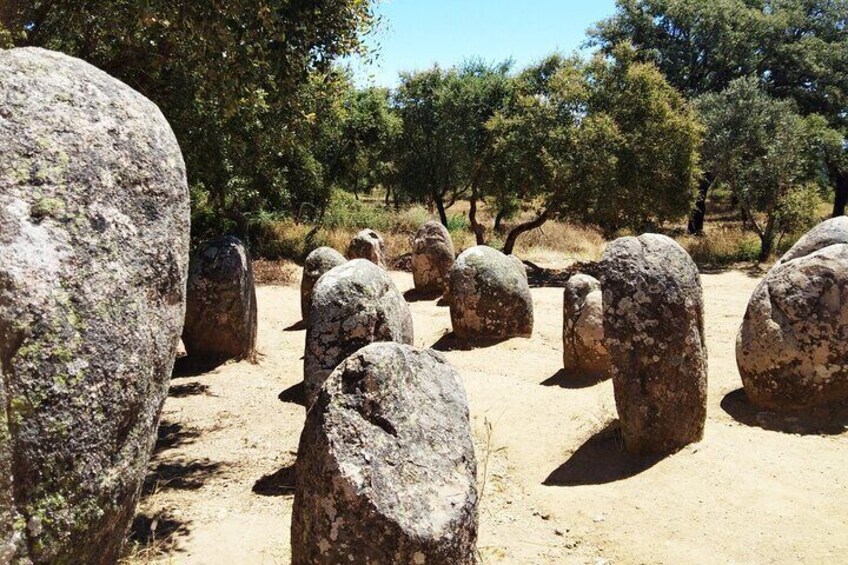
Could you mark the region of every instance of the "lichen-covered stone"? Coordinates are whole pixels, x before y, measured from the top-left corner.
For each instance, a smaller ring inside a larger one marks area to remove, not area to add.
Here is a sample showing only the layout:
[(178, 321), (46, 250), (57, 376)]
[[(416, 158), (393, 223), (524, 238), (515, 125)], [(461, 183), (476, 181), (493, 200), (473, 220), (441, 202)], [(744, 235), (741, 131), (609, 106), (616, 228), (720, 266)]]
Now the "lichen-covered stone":
[(300, 290), (302, 319), (308, 321), (309, 310), (311, 303), (312, 291), (318, 279), (329, 270), (346, 262), (346, 258), (337, 251), (329, 247), (319, 247), (311, 252), (306, 258), (303, 270)]
[(465, 251), (457, 259), (450, 273), (448, 298), (453, 329), (458, 338), (465, 340), (493, 340), (514, 337), (528, 337), (532, 334), (534, 317), (532, 299), (525, 270), (517, 259), (486, 246), (476, 246)]
[(257, 336), (257, 310), (252, 263), (249, 253), (240, 240), (232, 236), (226, 236), (203, 243), (193, 254), (190, 263), (187, 291), (186, 319), (182, 337), (189, 358), (199, 363), (215, 364), (231, 359), (245, 359), (254, 356)]
[(707, 353), (704, 339), (702, 287), (696, 265), (682, 247), (667, 236), (646, 234), (639, 237), (625, 237), (611, 243), (604, 254), (600, 267), (604, 317), (604, 342), (609, 352), (616, 404), (626, 447), (632, 453), (670, 453), (702, 438), (706, 414), (707, 382)]
[(183, 158), (171, 129), (156, 106), (130, 88), (80, 60), (40, 49), (0, 50), (0, 368), (0, 562), (115, 564), (134, 512), (167, 389), (183, 322), (189, 234), (189, 202)]
[(428, 294), (439, 295), (445, 291), (448, 281), (448, 277), (455, 260), (455, 253), (450, 234), (442, 224), (433, 220), (422, 225), (416, 234), (413, 244), (412, 269), (414, 284), (417, 291)]
[(746, 394), (755, 405), (778, 412), (799, 412), (848, 401), (848, 218), (842, 217), (824, 222), (807, 234), (777, 263), (756, 288), (750, 300), (737, 340), (737, 362)]
[(386, 341), (413, 344), (413, 324), (409, 307), (387, 272), (366, 259), (354, 259), (329, 271), (319, 279), (313, 290), (312, 301), (307, 329), (304, 363), (304, 384), (307, 408), (312, 405), (321, 386), (331, 372), (347, 357), (369, 343)]
[(298, 449), (295, 496), (292, 519), (292, 561), (295, 565), (351, 563), (474, 564), (477, 529), (476, 464), (469, 423), (467, 399), (459, 376), (441, 354), (392, 343), (371, 344), (344, 360), (323, 385), (318, 399), (308, 414)]
[(848, 244), (848, 217), (844, 216), (829, 219), (821, 223), (812, 229), (796, 242), (790, 250), (786, 252), (776, 264), (776, 266), (798, 258), (810, 255), (819, 250), (832, 245), (841, 244)]
[(609, 354), (603, 341), (604, 336), (603, 323), (603, 299), (599, 280), (584, 274), (576, 274), (567, 281), (564, 291), (563, 326), (563, 359), (565, 372), (572, 377), (603, 378), (609, 376)]
[(387, 252), (385, 243), (383, 239), (375, 230), (365, 229), (357, 233), (350, 243), (346, 255), (349, 260), (360, 258), (368, 260), (382, 268), (386, 268), (387, 260)]

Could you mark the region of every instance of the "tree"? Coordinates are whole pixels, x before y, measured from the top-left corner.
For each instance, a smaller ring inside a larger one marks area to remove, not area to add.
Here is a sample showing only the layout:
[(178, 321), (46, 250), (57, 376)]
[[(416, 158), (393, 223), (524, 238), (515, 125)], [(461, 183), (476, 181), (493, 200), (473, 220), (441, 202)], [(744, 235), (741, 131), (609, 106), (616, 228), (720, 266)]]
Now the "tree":
[(335, 120), (327, 124), (327, 130), (317, 137), (325, 144), (322, 150), (326, 167), (326, 179), (329, 183), (351, 191), (358, 198), (359, 193), (368, 193), (377, 185), (386, 184), (394, 169), (393, 150), (402, 126), (400, 119), (392, 110), (389, 104), (389, 93), (387, 89), (373, 87), (360, 89), (350, 87), (342, 102), (342, 106)]
[(737, 198), (745, 216), (761, 240), (760, 260), (765, 260), (772, 251), (776, 240), (784, 234), (809, 228), (815, 221), (815, 209), (818, 198), (817, 189), (826, 182), (825, 156), (842, 140), (834, 137), (822, 118), (815, 116), (801, 117), (792, 101), (775, 99), (769, 96), (754, 77), (734, 80), (722, 93), (702, 95), (696, 103), (707, 126), (703, 152), (706, 164), (720, 182), (727, 183)]
[(322, 169), (314, 154), (311, 137), (315, 130), (316, 110), (324, 97), (332, 95), (336, 81), (330, 66), (336, 58), (362, 50), (361, 35), (375, 22), (369, 0), (318, 0), (311, 2), (291, 2), (283, 0), (236, 0), (226, 3), (204, 1), (174, 2), (163, 0), (26, 0), (9, 0), (0, 6), (0, 21), (17, 46), (35, 45), (61, 51), (88, 61), (120, 79), (157, 103), (171, 124), (184, 152), (196, 212), (216, 218), (216, 231), (233, 229), (244, 233), (252, 215), (265, 208), (297, 212), (305, 197), (311, 206), (314, 194), (321, 200)]
[[(690, 99), (705, 93), (724, 91), (734, 79), (746, 76), (757, 77), (771, 96), (793, 100), (801, 115), (820, 114), (844, 139), (848, 134), (848, 40), (848, 0), (716, 0), (708, 2), (697, 0), (617, 0), (617, 14), (590, 29), (591, 44), (598, 45), (606, 53), (611, 53), (617, 44), (628, 40), (635, 46), (641, 60), (653, 62), (660, 68), (670, 83), (685, 93)], [(828, 168), (831, 180), (836, 186), (833, 215), (843, 215), (848, 198), (848, 155), (843, 151), (829, 155)], [(708, 178), (701, 186), (699, 202), (704, 203), (710, 183)], [(697, 210), (692, 224), (695, 229), (703, 223), (703, 214)]]
[[(395, 108), (403, 122), (403, 131), (398, 146), (397, 164), (399, 188), (416, 199), (430, 201), (437, 207), (442, 224), (447, 224), (446, 209), (460, 197), (472, 193), (472, 207), (476, 205), (478, 188), (491, 161), (487, 158), (488, 134), (485, 124), (503, 104), (512, 86), (508, 74), (511, 62), (490, 65), (480, 61), (469, 61), (456, 68), (446, 70), (436, 67), (429, 70), (401, 76), (401, 83), (394, 99)], [(479, 240), (481, 233), (472, 209), (471, 220)]]
[(551, 57), (521, 73), (515, 101), (491, 121), (497, 166), (493, 176), (497, 191), (515, 194), (524, 202), (533, 203), (535, 212), (532, 218), (512, 228), (505, 241), (504, 252), (511, 253), (520, 234), (540, 226), (555, 216), (598, 224), (609, 234), (621, 228), (642, 229), (682, 217), (690, 207), (698, 169), (697, 148), (700, 141), (700, 126), (683, 97), (672, 88), (653, 65), (634, 62), (632, 50), (622, 45), (612, 61), (599, 56), (586, 66), (577, 58)]

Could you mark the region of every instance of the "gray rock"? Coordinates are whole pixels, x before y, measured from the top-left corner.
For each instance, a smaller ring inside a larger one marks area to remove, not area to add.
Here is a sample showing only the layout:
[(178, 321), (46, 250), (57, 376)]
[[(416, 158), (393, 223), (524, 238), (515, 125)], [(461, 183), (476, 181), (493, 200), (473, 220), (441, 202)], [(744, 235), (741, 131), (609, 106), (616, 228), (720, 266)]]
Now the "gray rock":
[(412, 269), (414, 284), (417, 291), (427, 294), (440, 295), (446, 290), (449, 274), (455, 259), (454, 247), (449, 232), (440, 222), (430, 221), (421, 226), (416, 235), (413, 244)]
[(295, 496), (292, 518), (292, 561), (295, 565), (349, 563), (474, 564), (477, 529), (476, 464), (470, 429), (467, 399), (459, 376), (442, 355), (431, 350), (421, 351), (405, 345), (382, 343), (367, 346), (345, 360), (327, 379), (313, 408), (309, 411), (298, 449)]
[(301, 304), (302, 320), (308, 321), (309, 310), (311, 303), (312, 292), (316, 282), (322, 275), (333, 268), (346, 262), (346, 258), (333, 248), (327, 247), (319, 247), (311, 252), (306, 258), (303, 270), (300, 293), (301, 295)]
[(751, 297), (737, 340), (736, 354), (738, 367), (746, 393), (751, 402), (763, 408), (782, 413), (805, 412), (848, 401), (848, 240), (845, 236), (846, 218), (838, 218), (823, 223), (801, 239), (762, 280)]
[(191, 258), (187, 288), (186, 318), (182, 338), (189, 358), (201, 364), (215, 364), (231, 359), (251, 359), (255, 353), (257, 334), (257, 310), (252, 263), (249, 253), (240, 240), (232, 236), (225, 236), (201, 244)]
[(347, 252), (347, 258), (350, 260), (360, 258), (368, 260), (382, 268), (386, 268), (387, 254), (386, 246), (382, 237), (375, 230), (366, 229), (359, 232), (350, 242)]
[(511, 337), (528, 337), (532, 334), (534, 317), (532, 299), (524, 266), (519, 267), (516, 258), (509, 257), (492, 248), (485, 246), (475, 246), (462, 253), (457, 259), (450, 273), (448, 299), (454, 333), (461, 339), (470, 341), (503, 339)]
[(848, 217), (844, 216), (829, 219), (821, 223), (809, 231), (777, 262), (775, 266), (788, 262), (794, 259), (810, 255), (816, 251), (835, 244), (848, 244)]
[(707, 383), (707, 356), (703, 326), (703, 295), (697, 267), (683, 248), (666, 236), (646, 233), (638, 238), (624, 237), (608, 245), (600, 266), (604, 316), (604, 341), (609, 352), (616, 403), (626, 448), (633, 453), (667, 453), (702, 439), (706, 413)]
[(413, 324), (409, 307), (387, 272), (365, 259), (354, 259), (329, 271), (318, 280), (313, 292), (306, 338), (306, 348), (304, 358), (304, 384), (307, 408), (312, 405), (321, 386), (331, 372), (347, 357), (370, 343), (387, 341), (408, 344), (413, 344)]
[(156, 106), (130, 88), (80, 60), (40, 49), (0, 50), (0, 358), (0, 562), (105, 564), (116, 562), (132, 517), (155, 438), (160, 410), (165, 399), (184, 316), (189, 237), (189, 202), (183, 158), (171, 129)]
[(601, 379), (609, 376), (610, 358), (604, 342), (603, 315), (603, 298), (600, 284), (598, 280), (586, 274), (576, 274), (567, 281), (564, 291), (563, 326), (563, 358), (565, 371), (571, 377)]

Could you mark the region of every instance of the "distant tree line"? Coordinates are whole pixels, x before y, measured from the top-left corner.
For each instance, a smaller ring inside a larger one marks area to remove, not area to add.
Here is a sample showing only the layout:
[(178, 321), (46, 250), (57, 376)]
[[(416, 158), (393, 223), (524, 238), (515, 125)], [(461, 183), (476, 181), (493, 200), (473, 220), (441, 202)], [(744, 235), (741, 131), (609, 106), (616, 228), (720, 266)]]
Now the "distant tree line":
[[(45, 46), (83, 58), (120, 78), (158, 103), (174, 128), (186, 158), (192, 190), (195, 236), (227, 231), (244, 234), (262, 217), (292, 217), (299, 221), (320, 221), (335, 187), (358, 195), (382, 188), (386, 206), (417, 202), (432, 206), (446, 225), (450, 208), (461, 199), (469, 202), (468, 222), (479, 243), (488, 242), (510, 220), (503, 247), (510, 253), (518, 237), (554, 217), (590, 223), (608, 232), (651, 229), (689, 216), (689, 232), (703, 231), (708, 195), (716, 185), (728, 189), (747, 225), (761, 238), (761, 256), (766, 257), (783, 235), (802, 229), (815, 219), (815, 208), (823, 195), (833, 199), (833, 215), (844, 215), (848, 192), (848, 0), (618, 0), (615, 15), (591, 28), (587, 45), (598, 49), (592, 58), (552, 55), (524, 69), (472, 60), (449, 70), (438, 67), (402, 75), (397, 89), (357, 88), (334, 61), (363, 51), (362, 38), (376, 24), (372, 4), (361, 0), (238, 0), (228, 3), (115, 0), (11, 0), (0, 5), (0, 44)], [(484, 223), (479, 212), (484, 203), (494, 219)]]

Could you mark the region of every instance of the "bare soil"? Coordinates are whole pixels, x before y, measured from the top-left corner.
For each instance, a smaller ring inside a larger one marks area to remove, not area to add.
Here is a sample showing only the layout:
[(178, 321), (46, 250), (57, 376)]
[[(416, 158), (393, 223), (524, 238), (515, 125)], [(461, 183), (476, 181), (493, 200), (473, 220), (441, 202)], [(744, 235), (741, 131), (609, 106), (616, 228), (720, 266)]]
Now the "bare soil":
[[(450, 335), (449, 311), (435, 301), (411, 301), (417, 346), (441, 349), (463, 376), (470, 403), (481, 487), (479, 553), (484, 563), (839, 563), (848, 556), (848, 435), (844, 426), (818, 429), (798, 420), (758, 411), (746, 403), (735, 363), (735, 337), (749, 297), (758, 280), (742, 271), (704, 275), (707, 342), (710, 356), (708, 421), (704, 441), (662, 459), (633, 459), (624, 454), (615, 421), (615, 408), (611, 383), (577, 383), (561, 373), (562, 290), (555, 288), (534, 288), (536, 326), (532, 339), (515, 339), (477, 350), (459, 350)], [(201, 563), (288, 563), (293, 464), (305, 414), (300, 387), (305, 330), (300, 325), (299, 290), (294, 285), (259, 287), (259, 363), (232, 363), (203, 374), (177, 373), (164, 409), (160, 438), (134, 528), (130, 562)], [(392, 273), (402, 291), (413, 287), (410, 274)]]

